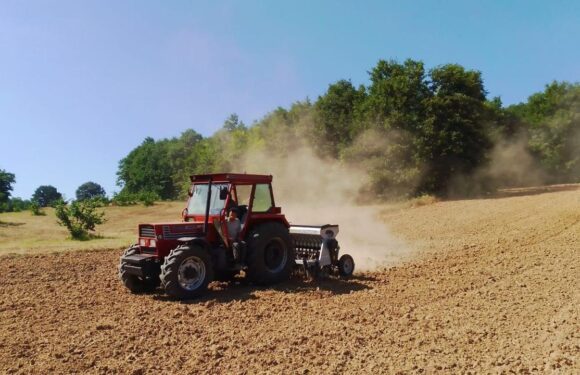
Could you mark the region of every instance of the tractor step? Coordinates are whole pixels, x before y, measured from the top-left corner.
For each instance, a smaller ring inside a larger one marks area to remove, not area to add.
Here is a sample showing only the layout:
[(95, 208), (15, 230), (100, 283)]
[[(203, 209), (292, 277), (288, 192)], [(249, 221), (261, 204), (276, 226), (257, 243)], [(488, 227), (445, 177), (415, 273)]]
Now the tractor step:
[(127, 255), (122, 257), (122, 261), (126, 261), (127, 263), (136, 264), (142, 264), (145, 262), (151, 261), (157, 259), (156, 255), (154, 254), (134, 254), (132, 255)]
[(159, 262), (157, 260), (158, 258), (153, 254), (135, 254), (123, 256), (121, 259), (123, 269), (128, 273), (136, 276), (150, 278), (148, 277), (153, 277), (159, 274), (160, 266)]

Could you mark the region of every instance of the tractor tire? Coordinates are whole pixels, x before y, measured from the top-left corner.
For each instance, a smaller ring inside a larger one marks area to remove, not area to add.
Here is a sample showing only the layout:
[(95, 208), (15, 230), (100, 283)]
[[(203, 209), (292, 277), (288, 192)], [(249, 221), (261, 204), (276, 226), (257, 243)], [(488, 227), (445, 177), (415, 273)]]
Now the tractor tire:
[(294, 267), (295, 263), (294, 248), (287, 228), (282, 224), (278, 222), (268, 222), (256, 226), (250, 233), (248, 237), (247, 273), (248, 279), (259, 285), (269, 285), (288, 280)]
[(198, 297), (204, 293), (207, 289), (208, 284), (213, 280), (214, 272), (211, 257), (205, 249), (199, 246), (193, 245), (181, 245), (169, 253), (161, 267), (161, 284), (167, 294), (178, 299), (189, 299)]
[(354, 260), (351, 255), (345, 254), (340, 257), (340, 258), (338, 262), (338, 267), (339, 275), (342, 277), (347, 278), (351, 276), (353, 274), (355, 266)]
[(124, 268), (125, 262), (121, 261), (124, 256), (138, 254), (139, 252), (139, 247), (136, 245), (134, 245), (127, 249), (121, 257), (120, 263), (118, 269), (119, 273), (118, 274), (120, 279), (123, 283), (131, 292), (135, 294), (152, 292), (160, 285), (160, 281), (158, 277), (153, 278), (149, 279), (130, 274), (127, 273)]

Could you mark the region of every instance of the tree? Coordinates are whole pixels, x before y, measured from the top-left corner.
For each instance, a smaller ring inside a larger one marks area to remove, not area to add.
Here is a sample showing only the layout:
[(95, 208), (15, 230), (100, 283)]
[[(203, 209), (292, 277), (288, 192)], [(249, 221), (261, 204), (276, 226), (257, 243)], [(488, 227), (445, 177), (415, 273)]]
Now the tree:
[(352, 127), (356, 130), (357, 137), (352, 145), (344, 150), (341, 157), (356, 163), (365, 168), (370, 178), (370, 185), (366, 188), (382, 197), (410, 194), (416, 186), (423, 165), (416, 141), (421, 135), (426, 116), (425, 101), (432, 96), (422, 62), (409, 59), (402, 63), (392, 60), (380, 60), (374, 68), (369, 72), (371, 83), (362, 102), (356, 106)]
[(394, 60), (388, 61), (380, 60), (370, 73), (371, 81), (368, 98), (365, 104), (365, 114), (368, 122), (379, 129), (394, 129), (414, 132), (422, 121), (425, 113), (424, 100), (430, 96), (430, 92), (425, 76), (424, 62), (407, 59), (402, 65)]
[(102, 186), (94, 182), (89, 181), (79, 186), (76, 192), (76, 199), (80, 201), (89, 199), (98, 198), (106, 198), (106, 192)]
[(31, 200), (38, 203), (42, 207), (52, 206), (58, 201), (62, 199), (62, 194), (58, 192), (54, 186), (48, 185), (42, 185), (36, 189), (33, 195)]
[(551, 177), (552, 182), (580, 182), (580, 83), (572, 84), (565, 82), (553, 82), (546, 86), (545, 91), (531, 95), (526, 104), (516, 107), (524, 119), (529, 124), (530, 140), (530, 148), (540, 161), (546, 171)]
[(174, 189), (174, 196), (171, 198), (185, 198), (190, 185), (189, 176), (193, 174), (199, 167), (205, 163), (204, 158), (201, 157), (200, 152), (203, 148), (202, 145), (204, 141), (203, 137), (198, 133), (192, 129), (188, 129), (183, 132), (179, 138), (171, 139), (167, 144), (167, 157), (171, 172), (171, 178)]
[(13, 189), (12, 184), (16, 183), (15, 182), (15, 175), (4, 170), (0, 168), (0, 204), (8, 202), (10, 198), (11, 192)]
[(239, 118), (237, 114), (233, 113), (226, 119), (223, 125), (223, 129), (227, 131), (231, 131), (239, 129), (245, 129), (245, 126), (243, 122), (239, 120)]
[(176, 195), (176, 190), (172, 180), (173, 173), (168, 155), (168, 147), (172, 141), (164, 140), (157, 142), (152, 138), (147, 137), (142, 144), (133, 150), (123, 159), (119, 163), (118, 177), (117, 181), (118, 185), (123, 187), (123, 191), (130, 193), (138, 193), (146, 191), (155, 193), (163, 199), (173, 199)]
[(431, 84), (430, 85), (431, 97), (426, 100), (426, 118), (416, 139), (419, 153), (423, 161), (427, 163), (427, 172), (420, 187), (421, 192), (435, 193), (446, 196), (451, 179), (457, 176), (470, 174), (485, 161), (486, 152), (491, 146), (485, 127), (485, 92), (480, 72), (465, 70), (461, 65), (451, 64), (435, 68), (430, 71)]
[(350, 145), (356, 136), (355, 117), (358, 108), (365, 98), (366, 94), (364, 86), (357, 90), (350, 81), (345, 80), (341, 80), (329, 86), (325, 94), (319, 97), (315, 104), (315, 108), (316, 112), (315, 117), (316, 121), (315, 130), (319, 139), (324, 140), (320, 144), (323, 149), (329, 154), (334, 157), (338, 157), (339, 151)]

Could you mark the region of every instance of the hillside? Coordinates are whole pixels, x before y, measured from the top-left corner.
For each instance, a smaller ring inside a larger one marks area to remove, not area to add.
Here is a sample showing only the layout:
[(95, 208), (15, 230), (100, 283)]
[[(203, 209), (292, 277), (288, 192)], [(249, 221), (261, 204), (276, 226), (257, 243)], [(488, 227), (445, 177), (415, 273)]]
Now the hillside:
[(75, 241), (67, 239), (69, 235), (66, 229), (58, 225), (52, 208), (44, 209), (46, 216), (33, 216), (30, 212), (0, 213), (0, 255), (7, 254), (24, 254), (54, 252), (69, 250), (108, 249), (125, 247), (135, 242), (137, 234), (137, 225), (141, 222), (176, 221), (182, 220), (180, 214), (185, 204), (181, 202), (159, 202), (149, 208), (144, 206), (110, 207), (105, 208), (107, 222), (97, 227), (96, 234), (102, 237), (91, 241)]
[[(580, 186), (572, 185), (549, 189), (508, 190), (502, 198), (439, 202), (419, 207), (384, 206), (381, 213), (382, 227), (410, 253), (388, 266), (371, 272), (359, 272), (349, 281), (331, 279), (317, 283), (296, 279), (271, 289), (242, 284), (213, 283), (206, 298), (188, 302), (170, 301), (161, 293), (137, 296), (128, 293), (115, 276), (120, 250), (89, 251), (0, 257), (0, 372), (15, 373), (122, 373), (135, 374), (178, 373), (428, 373), (541, 372), (579, 373), (580, 365)], [(357, 248), (348, 249), (357, 259)], [(32, 245), (37, 253), (40, 242)], [(160, 205), (170, 212), (171, 205)]]

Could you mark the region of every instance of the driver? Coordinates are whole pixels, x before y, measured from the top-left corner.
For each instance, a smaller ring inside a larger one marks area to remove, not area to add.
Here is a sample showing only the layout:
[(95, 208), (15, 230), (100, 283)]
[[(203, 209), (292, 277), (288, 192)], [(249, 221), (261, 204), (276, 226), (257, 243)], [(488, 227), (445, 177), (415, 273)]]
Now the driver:
[(227, 219), (228, 240), (232, 243), (237, 242), (241, 228), (241, 223), (238, 217), (238, 210), (235, 206), (229, 210), (229, 213)]
[(234, 207), (229, 210), (229, 213), (226, 222), (227, 225), (228, 239), (231, 244), (233, 253), (234, 261), (239, 262), (244, 259), (243, 248), (244, 250), (244, 245), (243, 241), (240, 241), (241, 223), (238, 217), (239, 213), (237, 207)]

